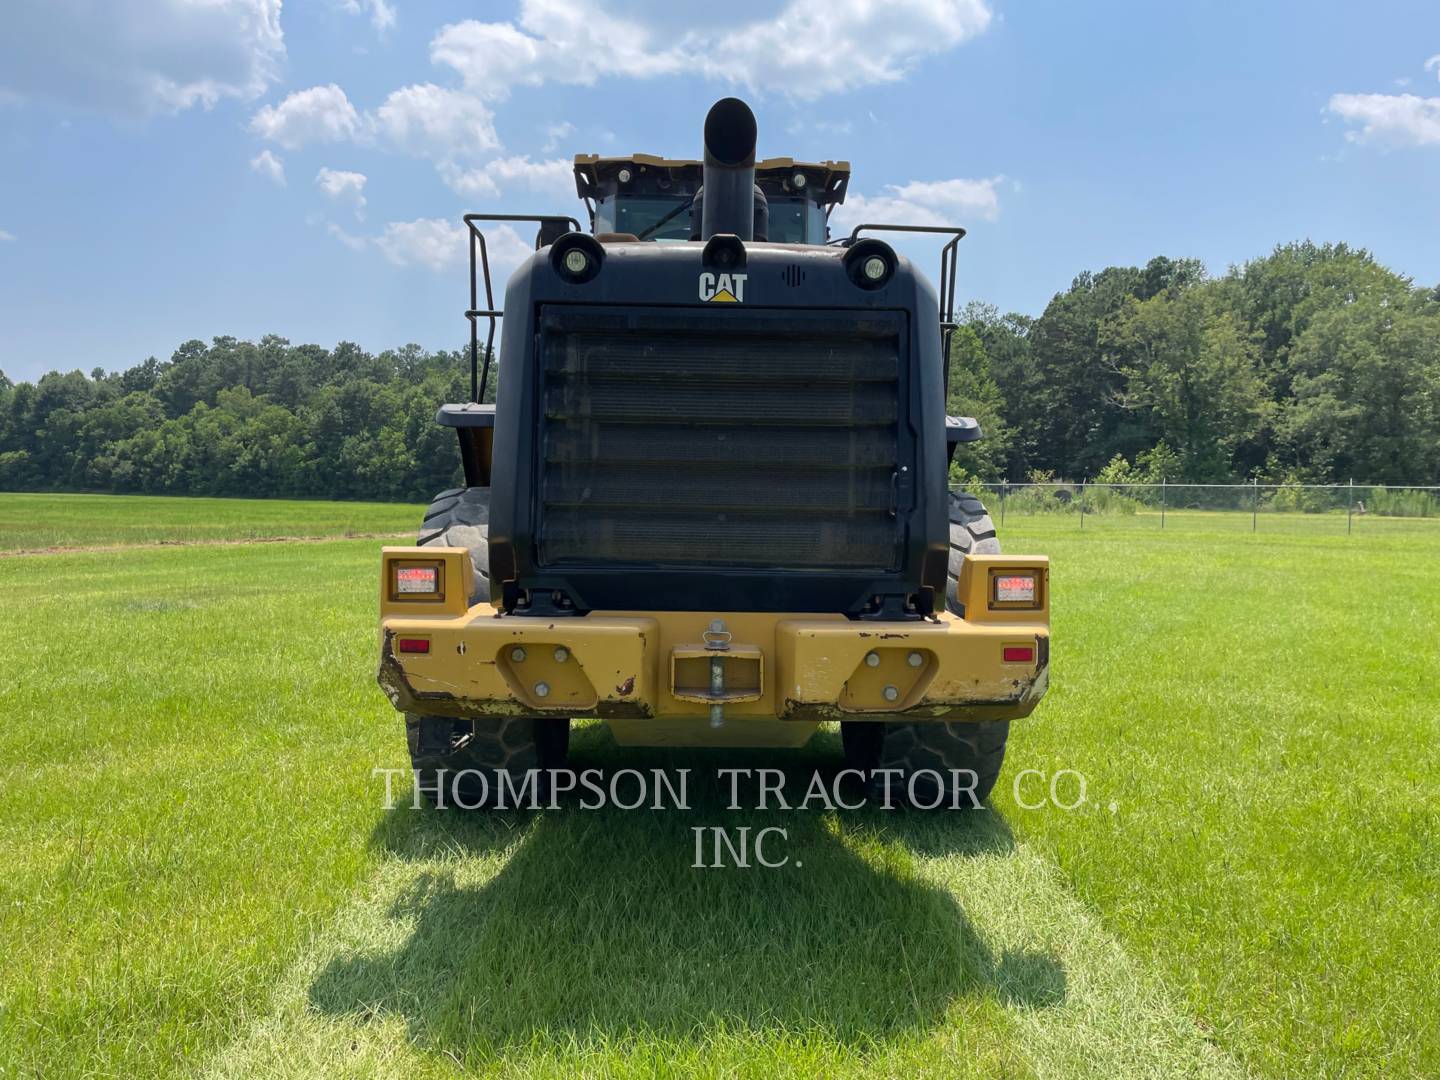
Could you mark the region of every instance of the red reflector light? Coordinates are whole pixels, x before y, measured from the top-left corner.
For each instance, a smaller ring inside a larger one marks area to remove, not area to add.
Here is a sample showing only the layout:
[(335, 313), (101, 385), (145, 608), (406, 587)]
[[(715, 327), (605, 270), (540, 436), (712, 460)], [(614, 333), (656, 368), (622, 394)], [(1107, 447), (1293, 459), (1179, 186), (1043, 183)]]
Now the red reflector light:
[(398, 647), (400, 653), (428, 654), (430, 647), (430, 639), (422, 638), (399, 638)]
[(1031, 646), (1007, 646), (1002, 649), (1004, 662), (1023, 663), (1034, 663), (1035, 649)]

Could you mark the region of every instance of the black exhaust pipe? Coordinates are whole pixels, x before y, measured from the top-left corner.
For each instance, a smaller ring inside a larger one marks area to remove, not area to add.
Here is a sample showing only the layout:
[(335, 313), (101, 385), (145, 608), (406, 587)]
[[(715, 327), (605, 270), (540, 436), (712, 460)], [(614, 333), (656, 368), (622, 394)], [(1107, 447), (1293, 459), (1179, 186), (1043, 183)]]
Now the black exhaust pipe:
[(746, 241), (755, 239), (755, 219), (757, 211), (755, 195), (755, 157), (757, 126), (753, 111), (739, 98), (727, 97), (716, 102), (709, 111), (704, 126), (704, 142), (701, 220), (701, 240), (708, 240), (717, 233), (731, 233)]

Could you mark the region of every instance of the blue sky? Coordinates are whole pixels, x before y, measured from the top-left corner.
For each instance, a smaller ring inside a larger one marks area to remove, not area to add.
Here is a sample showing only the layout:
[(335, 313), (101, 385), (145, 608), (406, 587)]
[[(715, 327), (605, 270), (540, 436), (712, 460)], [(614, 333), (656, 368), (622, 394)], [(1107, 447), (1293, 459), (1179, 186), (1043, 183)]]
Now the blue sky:
[[(850, 159), (855, 171), (844, 219), (885, 215), (963, 224), (960, 294), (1034, 314), (1080, 270), (1168, 255), (1201, 257), (1213, 272), (1293, 239), (1348, 240), (1422, 283), (1440, 283), (1440, 6), (1429, 0), (1372, 3), (1071, 3), (1004, 0), (845, 0), (707, 5), (649, 0), (503, 0), (493, 3), (345, 0), (157, 0), (10, 0), (0, 23), (0, 371), (31, 380), (49, 369), (123, 368), (198, 336), (279, 334), (297, 342), (458, 347), (465, 337), (462, 211), (579, 211), (567, 160), (576, 152), (695, 154), (705, 108), (725, 92), (747, 97), (760, 118), (760, 154)], [(513, 262), (524, 245), (502, 234), (496, 252)], [(932, 248), (906, 249), (933, 263)]]

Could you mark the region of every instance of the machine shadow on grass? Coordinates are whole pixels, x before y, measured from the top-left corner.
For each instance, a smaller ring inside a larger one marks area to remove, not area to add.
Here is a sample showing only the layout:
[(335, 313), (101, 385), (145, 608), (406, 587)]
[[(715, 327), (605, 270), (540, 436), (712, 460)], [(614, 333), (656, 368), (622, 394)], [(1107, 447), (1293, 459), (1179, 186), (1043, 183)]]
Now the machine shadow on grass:
[[(942, 1021), (953, 1000), (988, 996), (1013, 1007), (1043, 1007), (1064, 1001), (1065, 973), (1055, 956), (1035, 953), (993, 954), (951, 895), (917, 873), (917, 855), (979, 856), (1013, 849), (1011, 833), (998, 812), (921, 814), (873, 809), (842, 811), (755, 809), (757, 790), (741, 784), (740, 810), (728, 811), (729, 786), (714, 773), (720, 767), (781, 767), (794, 802), (817, 769), (828, 782), (841, 767), (835, 739), (816, 738), (806, 750), (788, 752), (628, 751), (618, 756), (605, 733), (585, 731), (572, 756), (575, 768), (690, 768), (688, 810), (581, 810), (574, 795), (554, 811), (471, 814), (397, 807), (382, 820), (373, 839), (393, 857), (412, 862), (416, 873), (387, 916), (412, 922), (415, 930), (397, 951), (380, 955), (341, 955), (319, 972), (309, 991), (312, 1008), (334, 1016), (401, 1015), (417, 1044), (463, 1061), (484, 1061), (541, 1045), (616, 1044), (643, 1033), (668, 1040), (701, 1040), (708, 1031), (813, 1034), (859, 1049), (928, 1030)], [(785, 867), (695, 869), (694, 826), (783, 827), (766, 845), (771, 862), (788, 855)], [(480, 885), (464, 881), (465, 856), (507, 856), (500, 871)]]

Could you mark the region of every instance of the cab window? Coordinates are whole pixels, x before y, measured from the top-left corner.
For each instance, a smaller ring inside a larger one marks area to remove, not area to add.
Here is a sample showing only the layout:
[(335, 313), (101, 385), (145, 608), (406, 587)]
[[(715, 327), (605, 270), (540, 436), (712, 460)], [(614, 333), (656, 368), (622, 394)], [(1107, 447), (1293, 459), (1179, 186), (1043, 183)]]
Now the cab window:
[(689, 196), (651, 196), (627, 195), (622, 198), (611, 198), (598, 201), (596, 208), (596, 232), (628, 233), (648, 239), (667, 240), (689, 240), (691, 228), (691, 216), (688, 208), (681, 210), (666, 223), (656, 228), (656, 224), (670, 214), (689, 202)]

